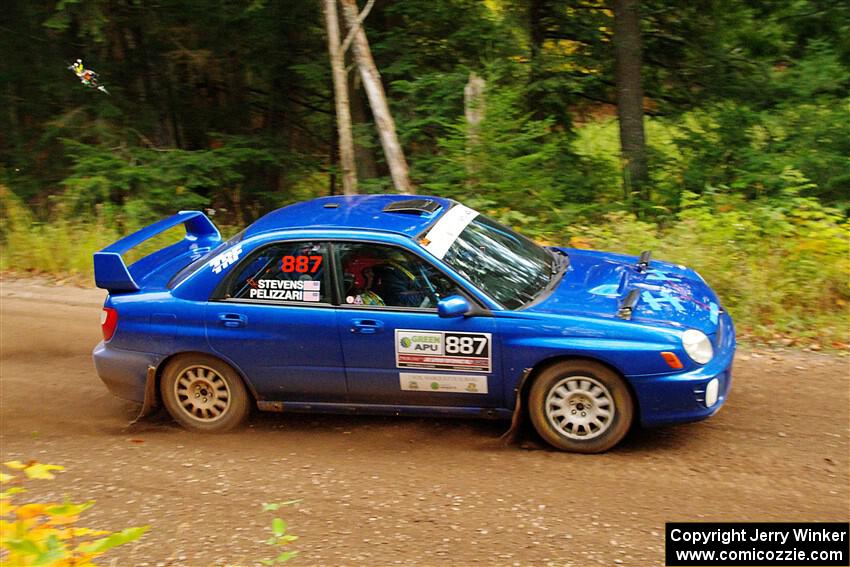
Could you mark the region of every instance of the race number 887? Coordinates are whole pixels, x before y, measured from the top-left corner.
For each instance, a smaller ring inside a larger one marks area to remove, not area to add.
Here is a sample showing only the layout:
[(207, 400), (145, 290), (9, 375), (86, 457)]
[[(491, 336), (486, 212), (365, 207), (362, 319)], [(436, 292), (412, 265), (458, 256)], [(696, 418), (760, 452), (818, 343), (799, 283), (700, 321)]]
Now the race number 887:
[(489, 357), (489, 342), (487, 337), (483, 335), (467, 334), (457, 334), (445, 333), (445, 354), (451, 356)]
[(285, 273), (297, 272), (298, 273), (314, 273), (318, 270), (322, 263), (323, 257), (319, 255), (302, 255), (296, 256), (288, 255), (281, 258), (281, 271)]

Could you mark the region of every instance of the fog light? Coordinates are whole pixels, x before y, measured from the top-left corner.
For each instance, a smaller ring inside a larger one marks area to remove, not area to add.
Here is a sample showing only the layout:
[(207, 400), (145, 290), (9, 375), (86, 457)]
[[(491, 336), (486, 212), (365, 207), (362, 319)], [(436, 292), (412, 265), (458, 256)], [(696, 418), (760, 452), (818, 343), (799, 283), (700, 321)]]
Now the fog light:
[(707, 384), (705, 392), (705, 401), (706, 407), (710, 408), (717, 402), (719, 389), (719, 382), (717, 378), (714, 378)]

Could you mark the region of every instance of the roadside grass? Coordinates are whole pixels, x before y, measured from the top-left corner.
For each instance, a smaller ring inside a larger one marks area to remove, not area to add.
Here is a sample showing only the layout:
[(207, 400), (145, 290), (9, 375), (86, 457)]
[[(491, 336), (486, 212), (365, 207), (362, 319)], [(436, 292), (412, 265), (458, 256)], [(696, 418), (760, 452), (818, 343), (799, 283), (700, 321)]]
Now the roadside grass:
[[(800, 209), (797, 213), (804, 216), (786, 215), (773, 210), (722, 211), (700, 203), (682, 211), (675, 222), (663, 227), (636, 219), (633, 215), (621, 213), (609, 215), (600, 223), (576, 228), (568, 242), (574, 246), (638, 254), (643, 250), (651, 250), (653, 258), (691, 267), (701, 275), (717, 293), (723, 305), (733, 316), (739, 336), (754, 342), (785, 346), (806, 346), (814, 350), (833, 349), (850, 350), (850, 224), (840, 219), (821, 216), (806, 217), (807, 211)], [(770, 219), (771, 228), (763, 225), (763, 219)]]
[[(656, 259), (687, 265), (697, 270), (717, 292), (725, 308), (730, 311), (742, 338), (757, 343), (825, 349), (850, 350), (850, 223), (837, 212), (823, 206), (814, 199), (789, 194), (780, 202), (687, 194), (677, 215), (661, 224), (638, 219), (631, 213), (615, 212), (596, 219), (559, 228), (556, 233), (536, 235), (542, 242), (636, 254), (650, 249)], [(58, 214), (49, 222), (38, 222), (32, 212), (0, 185), (0, 272), (37, 275), (92, 285), (92, 254), (140, 226), (124, 220), (122, 230), (104, 217), (68, 218)], [(182, 228), (177, 226), (134, 250), (128, 257), (129, 263), (182, 237)], [(512, 224), (503, 209), (488, 212)], [(219, 227), (225, 239), (238, 227)]]

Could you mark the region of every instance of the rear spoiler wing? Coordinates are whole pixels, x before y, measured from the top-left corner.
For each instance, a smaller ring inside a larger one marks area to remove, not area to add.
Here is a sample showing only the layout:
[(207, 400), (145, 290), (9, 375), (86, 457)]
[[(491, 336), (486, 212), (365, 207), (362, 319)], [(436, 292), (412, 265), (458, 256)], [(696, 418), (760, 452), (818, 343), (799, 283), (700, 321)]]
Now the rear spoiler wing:
[[(94, 254), (94, 269), (96, 286), (113, 292), (130, 292), (139, 290), (138, 279), (164, 263), (191, 250), (211, 246), (220, 242), (221, 238), (219, 231), (206, 215), (199, 211), (181, 211), (172, 216), (154, 223), (119, 240)], [(185, 224), (186, 235), (183, 240), (144, 257), (129, 267), (125, 264), (122, 254), (157, 235), (180, 224)]]

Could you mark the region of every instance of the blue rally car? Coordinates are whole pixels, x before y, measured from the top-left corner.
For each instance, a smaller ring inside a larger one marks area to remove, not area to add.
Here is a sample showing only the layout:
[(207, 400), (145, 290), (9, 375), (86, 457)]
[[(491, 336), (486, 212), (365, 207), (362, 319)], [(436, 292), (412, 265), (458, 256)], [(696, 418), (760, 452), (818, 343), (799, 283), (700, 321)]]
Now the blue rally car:
[[(477, 416), (512, 419), (515, 427), (526, 416), (544, 439), (559, 449), (592, 453), (616, 446), (636, 421), (646, 426), (706, 419), (721, 407), (729, 390), (735, 342), (733, 322), (703, 278), (687, 267), (651, 260), (647, 251), (641, 257), (541, 246), (458, 202), (434, 197), (377, 195), (323, 198), (288, 206), (266, 215), (226, 242), (202, 212), (181, 212), (125, 237), (94, 255), (95, 283), (109, 292), (102, 312), (103, 341), (93, 350), (97, 373), (115, 395), (142, 403), (142, 415), (161, 404), (187, 429), (224, 432), (243, 422), (254, 404), (262, 410)], [(121, 255), (145, 240), (183, 223), (186, 238), (127, 266)]]

